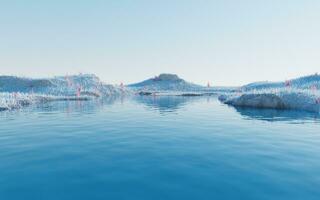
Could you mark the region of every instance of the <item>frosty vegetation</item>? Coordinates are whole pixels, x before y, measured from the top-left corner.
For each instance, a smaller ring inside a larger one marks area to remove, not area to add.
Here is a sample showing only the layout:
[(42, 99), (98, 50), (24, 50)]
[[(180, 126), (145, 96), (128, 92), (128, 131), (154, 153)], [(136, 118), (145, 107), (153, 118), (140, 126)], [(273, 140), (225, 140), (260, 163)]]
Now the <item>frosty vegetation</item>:
[(247, 107), (264, 108), (287, 109), (291, 109), (308, 111), (320, 113), (320, 77), (317, 73), (316, 75), (307, 76), (282, 82), (274, 83), (262, 82), (249, 84), (239, 88), (237, 92), (222, 95), (219, 97), (220, 101), (230, 105), (237, 106)]
[(103, 83), (97, 76), (89, 74), (79, 74), (81, 75), (63, 76), (45, 79), (34, 79), (11, 76), (0, 76), (0, 110), (9, 110), (19, 108), (23, 106), (38, 103), (52, 101), (86, 100), (90, 100), (94, 98), (116, 95), (120, 95), (130, 93), (124, 86), (116, 86)]
[(292, 109), (309, 111), (320, 113), (320, 76), (317, 74), (303, 77), (282, 82), (261, 82), (253, 83), (237, 88), (220, 87), (202, 86), (188, 82), (173, 74), (161, 74), (153, 78), (138, 83), (125, 86), (121, 84), (117, 86), (103, 83), (97, 76), (90, 74), (81, 74), (70, 76), (61, 76), (45, 79), (34, 79), (9, 76), (0, 76), (0, 110), (8, 110), (20, 108), (26, 105), (51, 101), (92, 100), (90, 99), (107, 97), (111, 96), (135, 94), (144, 95), (174, 95), (187, 96), (220, 95), (219, 100), (229, 105), (261, 108)]

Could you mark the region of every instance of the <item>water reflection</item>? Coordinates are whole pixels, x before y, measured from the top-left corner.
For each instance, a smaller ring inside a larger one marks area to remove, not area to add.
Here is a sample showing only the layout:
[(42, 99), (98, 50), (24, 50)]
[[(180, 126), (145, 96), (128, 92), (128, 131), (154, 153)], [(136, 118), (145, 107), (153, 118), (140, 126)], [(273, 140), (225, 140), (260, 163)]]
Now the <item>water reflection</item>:
[(79, 112), (90, 114), (102, 109), (104, 106), (108, 105), (112, 105), (118, 102), (119, 103), (123, 103), (125, 97), (121, 96), (109, 96), (111, 97), (98, 98), (93, 100), (87, 101), (56, 101), (40, 104), (35, 105), (27, 109), (33, 112), (36, 110), (39, 112), (44, 112), (48, 113), (59, 112), (63, 111), (68, 114), (68, 113)]
[(161, 113), (174, 113), (185, 106), (187, 104), (194, 101), (200, 97), (193, 97), (173, 96), (139, 96), (134, 98), (137, 102), (143, 104), (148, 108), (155, 110), (157, 110)]
[[(111, 97), (100, 98), (90, 101), (59, 101), (33, 105), (19, 110), (0, 112), (0, 116), (13, 116), (22, 111), (32, 113), (34, 112), (50, 114), (59, 113), (64, 113), (68, 115), (72, 113), (92, 114), (98, 111), (102, 111), (109, 106), (116, 104), (122, 104), (126, 102), (135, 102), (143, 105), (149, 110), (157, 110), (160, 114), (177, 113), (182, 109), (194, 102), (198, 102), (200, 104), (208, 104), (213, 105), (219, 100), (214, 97), (205, 97), (167, 96), (115, 96), (109, 96)], [(320, 114), (301, 111), (268, 109), (260, 109), (237, 107), (231, 107), (245, 119), (250, 120), (259, 120), (271, 122), (276, 122), (278, 121), (292, 123), (300, 123), (313, 122), (320, 123)]]
[(302, 111), (288, 110), (266, 109), (245, 108), (243, 108), (245, 107), (235, 107), (236, 111), (247, 119), (251, 120), (254, 119), (272, 122), (279, 121), (286, 121), (292, 123), (298, 123), (311, 122), (309, 121), (320, 123), (320, 115), (317, 113), (306, 112)]

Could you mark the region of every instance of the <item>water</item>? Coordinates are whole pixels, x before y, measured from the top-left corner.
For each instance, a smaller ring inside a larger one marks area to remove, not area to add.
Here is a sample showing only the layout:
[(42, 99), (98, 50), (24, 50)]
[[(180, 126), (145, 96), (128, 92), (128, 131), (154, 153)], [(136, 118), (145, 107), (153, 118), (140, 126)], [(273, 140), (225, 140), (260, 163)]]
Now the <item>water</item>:
[(134, 98), (113, 99), (91, 102), (58, 102), (25, 108), (19, 111), (0, 112), (0, 200), (33, 199), (60, 200), (69, 199), (196, 199), (291, 199), (320, 199), (320, 119), (316, 114), (291, 111), (259, 110), (251, 109), (237, 109), (220, 104), (216, 98), (196, 97), (138, 97)]

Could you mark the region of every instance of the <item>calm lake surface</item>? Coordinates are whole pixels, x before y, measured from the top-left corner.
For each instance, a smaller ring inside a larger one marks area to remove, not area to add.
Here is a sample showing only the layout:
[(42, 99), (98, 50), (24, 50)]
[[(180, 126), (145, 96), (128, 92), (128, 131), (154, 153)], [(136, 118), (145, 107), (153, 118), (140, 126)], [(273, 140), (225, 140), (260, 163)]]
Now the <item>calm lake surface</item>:
[(58, 102), (28, 107), (18, 111), (0, 112), (0, 200), (43, 199), (47, 200), (84, 199), (146, 199), (150, 200), (165, 199), (273, 199), (309, 199), (320, 199), (320, 119), (316, 114), (292, 111), (261, 110), (251, 109), (238, 109), (221, 104), (215, 97), (135, 97), (125, 98), (106, 99), (102, 101), (78, 102)]

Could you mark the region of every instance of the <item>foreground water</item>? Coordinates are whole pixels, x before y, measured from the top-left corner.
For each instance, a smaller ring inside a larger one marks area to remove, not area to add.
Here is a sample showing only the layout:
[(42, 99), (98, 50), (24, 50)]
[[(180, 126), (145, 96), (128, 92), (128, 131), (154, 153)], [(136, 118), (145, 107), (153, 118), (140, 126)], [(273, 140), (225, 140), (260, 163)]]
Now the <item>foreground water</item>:
[(31, 107), (18, 111), (0, 112), (0, 199), (8, 200), (33, 199), (59, 200), (70, 199), (226, 199), (320, 199), (320, 121), (317, 115), (303, 112), (247, 109), (237, 109), (220, 104), (216, 98), (192, 97), (138, 97), (127, 99), (107, 99), (103, 101), (87, 102), (58, 102)]

